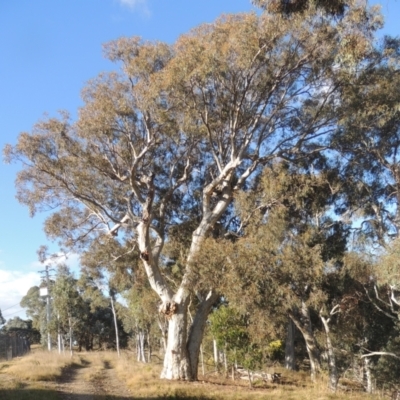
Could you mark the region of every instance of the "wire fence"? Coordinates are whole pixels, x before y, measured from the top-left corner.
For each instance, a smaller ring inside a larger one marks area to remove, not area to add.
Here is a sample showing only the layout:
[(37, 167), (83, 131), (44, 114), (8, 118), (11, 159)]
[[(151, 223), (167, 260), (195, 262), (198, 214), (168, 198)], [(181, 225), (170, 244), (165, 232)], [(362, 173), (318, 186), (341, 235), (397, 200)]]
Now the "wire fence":
[(15, 333), (4, 334), (0, 334), (0, 360), (9, 360), (15, 357), (21, 356), (25, 354), (30, 351), (30, 343), (29, 338), (20, 335), (14, 332)]

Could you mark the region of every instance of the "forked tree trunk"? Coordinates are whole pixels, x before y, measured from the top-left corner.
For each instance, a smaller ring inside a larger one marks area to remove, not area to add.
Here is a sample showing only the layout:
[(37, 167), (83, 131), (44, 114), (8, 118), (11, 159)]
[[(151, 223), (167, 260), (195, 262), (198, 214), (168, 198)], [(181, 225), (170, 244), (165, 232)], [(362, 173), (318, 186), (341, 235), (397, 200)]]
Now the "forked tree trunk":
[(311, 371), (311, 380), (315, 382), (317, 374), (321, 371), (320, 354), (315, 337), (313, 333), (309, 312), (308, 308), (304, 302), (302, 302), (302, 306), (300, 311), (294, 312), (289, 313), (290, 317), (293, 321), (296, 326), (301, 332), (306, 344), (306, 347), (309, 358)]
[(333, 346), (330, 338), (329, 319), (328, 320), (321, 315), (321, 320), (324, 326), (326, 337), (326, 341), (328, 353), (329, 380), (329, 387), (331, 391), (336, 392), (337, 388), (338, 380), (338, 376), (336, 364), (336, 358), (334, 352)]
[(218, 298), (217, 294), (211, 292), (200, 302), (188, 334), (188, 298), (184, 299), (181, 304), (174, 303), (174, 313), (170, 316), (168, 330), (167, 348), (164, 360), (164, 366), (162, 371), (161, 378), (179, 380), (197, 380), (200, 350), (204, 331), (209, 313), (212, 306)]
[[(214, 293), (210, 292), (205, 299), (201, 301), (190, 331), (188, 335), (188, 311), (189, 297), (192, 292), (194, 285), (192, 269), (196, 263), (195, 257), (201, 249), (202, 244), (210, 230), (219, 219), (231, 202), (233, 197), (231, 185), (231, 180), (234, 168), (238, 166), (240, 162), (239, 157), (227, 165), (218, 177), (205, 187), (203, 191), (203, 217), (197, 229), (193, 232), (192, 241), (187, 259), (185, 273), (179, 288), (175, 294), (165, 280), (158, 266), (158, 261), (163, 244), (161, 235), (153, 246), (150, 240), (150, 225), (154, 195), (155, 191), (153, 182), (154, 175), (146, 176), (146, 184), (148, 188), (147, 196), (143, 203), (142, 221), (137, 225), (138, 242), (141, 258), (152, 289), (156, 292), (162, 301), (160, 311), (169, 319), (167, 345), (161, 378), (172, 380), (192, 380), (197, 379), (197, 373), (200, 348), (207, 317), (216, 298)], [(211, 198), (217, 184), (223, 187), (219, 195), (220, 199), (215, 206), (211, 207)]]
[(170, 317), (168, 327), (168, 336), (166, 353), (164, 359), (164, 364), (160, 379), (181, 380), (192, 380), (193, 378), (189, 358), (189, 354), (187, 348), (187, 310), (188, 302), (187, 300), (182, 304), (176, 304), (175, 312)]
[(292, 319), (289, 319), (287, 327), (287, 333), (285, 345), (285, 368), (289, 370), (295, 370), (295, 355), (294, 348), (295, 330), (295, 326)]
[(206, 298), (201, 301), (199, 305), (194, 319), (191, 326), (188, 338), (188, 342), (187, 345), (191, 371), (192, 379), (197, 380), (198, 376), (198, 369), (200, 349), (207, 320), (209, 314), (213, 305), (218, 298), (217, 294), (211, 291), (208, 294)]

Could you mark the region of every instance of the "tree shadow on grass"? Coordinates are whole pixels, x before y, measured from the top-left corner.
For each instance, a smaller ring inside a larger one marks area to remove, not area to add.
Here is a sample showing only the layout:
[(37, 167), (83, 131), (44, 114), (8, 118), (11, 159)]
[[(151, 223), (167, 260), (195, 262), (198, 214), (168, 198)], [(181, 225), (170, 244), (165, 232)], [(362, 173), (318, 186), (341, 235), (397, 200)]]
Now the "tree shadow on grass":
[(189, 396), (176, 394), (154, 397), (145, 397), (132, 395), (127, 397), (114, 396), (109, 394), (99, 395), (94, 395), (74, 393), (70, 393), (62, 395), (53, 390), (43, 389), (22, 389), (0, 389), (0, 399), (3, 400), (67, 400), (158, 400), (162, 399), (169, 400), (211, 400), (211, 398), (204, 396)]

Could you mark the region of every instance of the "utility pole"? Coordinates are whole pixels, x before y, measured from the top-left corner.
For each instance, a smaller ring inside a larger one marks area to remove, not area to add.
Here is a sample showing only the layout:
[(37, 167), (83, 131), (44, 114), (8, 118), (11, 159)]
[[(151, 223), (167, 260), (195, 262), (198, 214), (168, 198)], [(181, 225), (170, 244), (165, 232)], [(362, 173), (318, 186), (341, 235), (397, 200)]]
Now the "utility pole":
[(49, 327), (51, 317), (50, 288), (50, 276), (49, 271), (53, 270), (55, 269), (49, 268), (49, 265), (46, 265), (46, 269), (38, 272), (45, 275), (42, 275), (42, 281), (46, 280), (46, 286), (47, 292), (43, 295), (46, 295), (46, 299), (47, 329), (47, 337), (48, 351), (51, 351), (52, 349), (51, 337)]

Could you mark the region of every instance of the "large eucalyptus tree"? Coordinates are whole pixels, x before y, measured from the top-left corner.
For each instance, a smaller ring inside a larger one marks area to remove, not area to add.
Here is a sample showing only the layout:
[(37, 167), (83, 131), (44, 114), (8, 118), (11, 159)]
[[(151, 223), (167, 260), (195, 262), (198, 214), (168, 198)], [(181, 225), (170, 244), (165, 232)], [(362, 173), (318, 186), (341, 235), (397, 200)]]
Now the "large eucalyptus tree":
[[(23, 167), (17, 178), (18, 200), (29, 206), (32, 214), (41, 209), (52, 209), (44, 228), (49, 237), (59, 239), (64, 247), (82, 251), (93, 242), (108, 236), (116, 238), (122, 246), (136, 247), (151, 286), (162, 302), (159, 311), (169, 318), (168, 340), (162, 377), (168, 379), (196, 379), (199, 350), (207, 316), (218, 295), (212, 282), (202, 278), (196, 260), (207, 237), (230, 208), (236, 192), (246, 188), (246, 182), (272, 160), (311, 157), (327, 147), (330, 134), (336, 129), (339, 115), (346, 111), (341, 108), (343, 89), (364, 66), (364, 61), (371, 51), (371, 32), (377, 27), (374, 13), (360, 6), (348, 9), (341, 18), (333, 19), (319, 10), (285, 18), (265, 13), (260, 16), (249, 14), (224, 16), (214, 23), (201, 26), (182, 36), (173, 45), (157, 42), (146, 42), (137, 38), (121, 38), (104, 46), (108, 58), (123, 65), (120, 73), (101, 74), (83, 89), (83, 104), (76, 122), (71, 121), (67, 114), (39, 122), (30, 133), (22, 133), (16, 146), (7, 146), (5, 150), (7, 160), (21, 161)], [(172, 286), (163, 273), (167, 270), (162, 251), (172, 228), (190, 222), (193, 227), (178, 286)], [(187, 311), (190, 298), (194, 294), (198, 300), (197, 312), (189, 330)]]

